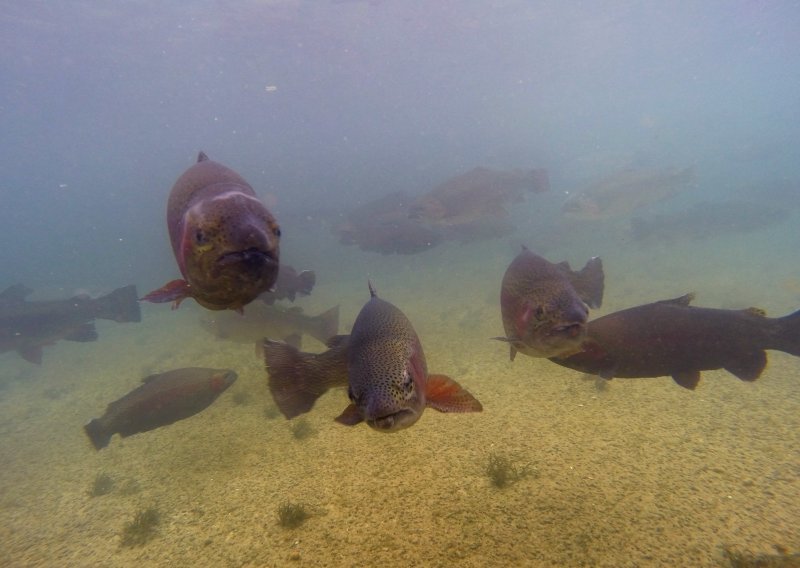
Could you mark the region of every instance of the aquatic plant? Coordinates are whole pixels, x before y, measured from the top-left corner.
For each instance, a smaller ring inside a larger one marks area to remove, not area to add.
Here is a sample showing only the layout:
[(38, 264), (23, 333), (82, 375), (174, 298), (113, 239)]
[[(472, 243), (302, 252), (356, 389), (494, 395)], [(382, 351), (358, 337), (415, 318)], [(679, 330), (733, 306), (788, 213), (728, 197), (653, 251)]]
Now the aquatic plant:
[(97, 474), (90, 488), (87, 492), (90, 497), (96, 497), (108, 494), (114, 489), (114, 480), (107, 473), (102, 472)]
[(317, 432), (311, 425), (308, 421), (303, 419), (291, 422), (290, 429), (295, 439), (301, 440), (306, 439), (316, 434)]
[(485, 473), (494, 487), (503, 488), (520, 480), (534, 473), (530, 467), (526, 466), (520, 466), (508, 457), (493, 452), (489, 454)]
[(126, 524), (121, 534), (121, 546), (126, 547), (140, 546), (144, 544), (154, 536), (157, 531), (157, 527), (160, 522), (160, 514), (158, 510), (152, 507), (139, 510), (131, 521)]
[(288, 501), (281, 504), (277, 509), (278, 523), (284, 528), (294, 528), (298, 527), (307, 519), (311, 516), (304, 504), (288, 502)]
[(730, 568), (794, 568), (800, 565), (800, 553), (794, 553), (790, 554), (786, 548), (782, 546), (776, 545), (777, 554), (752, 554), (737, 552), (726, 546), (723, 547), (722, 554), (729, 564)]

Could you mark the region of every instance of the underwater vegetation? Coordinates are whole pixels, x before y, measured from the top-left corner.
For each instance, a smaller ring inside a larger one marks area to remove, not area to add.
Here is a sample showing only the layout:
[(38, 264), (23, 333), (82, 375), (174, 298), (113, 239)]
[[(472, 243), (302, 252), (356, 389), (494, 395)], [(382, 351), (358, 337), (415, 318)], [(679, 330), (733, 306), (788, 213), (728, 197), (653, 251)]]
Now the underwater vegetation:
[(303, 419), (291, 422), (290, 429), (295, 439), (302, 440), (306, 439), (316, 434), (317, 432), (306, 419)]
[(280, 504), (277, 510), (278, 524), (284, 528), (290, 529), (298, 527), (311, 516), (305, 505), (298, 503), (287, 502)]
[(107, 473), (102, 472), (97, 474), (87, 493), (91, 497), (96, 497), (105, 495), (113, 491), (114, 485), (114, 480)]
[(528, 476), (536, 476), (536, 472), (528, 465), (522, 466), (518, 465), (516, 461), (506, 456), (491, 452), (488, 457), (487, 463), (485, 469), (485, 473), (494, 487), (500, 488), (504, 488)]
[(781, 546), (775, 545), (777, 554), (757, 554), (757, 555), (734, 551), (727, 547), (723, 547), (722, 553), (731, 568), (795, 568), (800, 566), (800, 553), (788, 553), (788, 550)]
[(153, 507), (139, 510), (131, 521), (126, 524), (121, 534), (121, 546), (128, 547), (141, 546), (155, 536), (161, 515), (158, 510)]

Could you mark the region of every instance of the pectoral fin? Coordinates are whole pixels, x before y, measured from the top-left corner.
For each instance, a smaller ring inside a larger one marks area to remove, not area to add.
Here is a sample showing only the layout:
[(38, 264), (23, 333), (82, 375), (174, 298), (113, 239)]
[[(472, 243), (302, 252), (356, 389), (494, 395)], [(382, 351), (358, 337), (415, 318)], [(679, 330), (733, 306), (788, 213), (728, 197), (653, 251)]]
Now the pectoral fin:
[(189, 283), (181, 279), (177, 279), (169, 282), (160, 288), (149, 293), (139, 300), (157, 303), (173, 302), (172, 309), (177, 309), (182, 301), (192, 295)]
[(475, 397), (454, 380), (444, 375), (435, 375), (429, 375), (426, 385), (426, 405), (441, 412), (478, 412), (482, 410), (482, 405)]
[(335, 421), (341, 424), (349, 426), (353, 426), (358, 424), (362, 422), (363, 418), (355, 405), (351, 403), (345, 409), (339, 416), (335, 418)]

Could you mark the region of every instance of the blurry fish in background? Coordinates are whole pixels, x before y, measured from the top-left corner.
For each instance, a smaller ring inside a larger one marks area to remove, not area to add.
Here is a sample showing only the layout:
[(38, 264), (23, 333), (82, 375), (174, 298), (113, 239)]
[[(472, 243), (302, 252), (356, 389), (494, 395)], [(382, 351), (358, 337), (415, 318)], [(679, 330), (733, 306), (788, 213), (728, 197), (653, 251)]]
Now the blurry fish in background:
[(689, 167), (684, 169), (656, 170), (630, 169), (622, 170), (608, 176), (570, 196), (562, 207), (563, 214), (569, 218), (602, 220), (627, 215), (642, 207), (671, 198), (688, 188), (695, 179), (694, 167)]
[(580, 352), (566, 357), (552, 358), (553, 362), (566, 367), (605, 378), (644, 378), (670, 376), (680, 386), (693, 390), (700, 381), (700, 371), (724, 369), (744, 381), (755, 381), (767, 365), (766, 350), (778, 350), (800, 357), (800, 310), (780, 318), (767, 318), (760, 309), (729, 310), (694, 307), (689, 305), (693, 298), (692, 293), (678, 298), (643, 305), (612, 313), (589, 322), (587, 335)]
[(384, 254), (413, 254), (426, 251), (441, 243), (443, 238), (440, 232), (408, 218), (408, 208), (412, 200), (405, 192), (393, 192), (357, 207), (347, 214), (344, 221), (336, 225), (333, 230), (338, 236), (342, 244), (359, 246), (362, 250), (377, 252)]
[(678, 211), (644, 217), (631, 218), (632, 237), (638, 242), (660, 242), (684, 239), (695, 240), (702, 240), (720, 236), (753, 232), (774, 226), (786, 221), (790, 215), (789, 211), (784, 207), (767, 203), (731, 200), (715, 202), (709, 201), (700, 202)]
[(265, 337), (279, 338), (299, 348), (301, 335), (309, 335), (324, 345), (332, 337), (338, 333), (339, 321), (339, 305), (315, 316), (307, 316), (300, 307), (285, 308), (277, 306), (258, 303), (252, 303), (243, 314), (224, 312), (217, 313), (210, 317), (206, 316), (201, 321), (201, 326), (219, 339), (243, 343), (255, 344)]
[(298, 273), (294, 268), (288, 265), (281, 265), (279, 271), (273, 290), (269, 290), (261, 294), (258, 299), (267, 304), (272, 304), (277, 300), (287, 299), (293, 302), (297, 295), (309, 295), (316, 283), (316, 276), (314, 271), (308, 270), (304, 270)]
[(600, 258), (596, 257), (589, 260), (581, 271), (572, 271), (568, 263), (554, 264), (524, 247), (508, 267), (502, 280), (500, 301), (505, 337), (493, 338), (510, 343), (510, 360), (514, 360), (517, 352), (534, 357), (551, 357), (567, 355), (579, 351), (586, 334), (586, 324), (590, 308), (601, 307), (604, 289), (604, 274)]
[(153, 302), (173, 302), (174, 309), (186, 298), (193, 298), (201, 305), (212, 310), (232, 309), (239, 310), (274, 285), (278, 275), (280, 230), (276, 219), (257, 197), (253, 189), (240, 175), (223, 165), (211, 160), (201, 151), (197, 162), (183, 173), (174, 184), (169, 197), (167, 209), (167, 223), (174, 254), (183, 279), (174, 280), (146, 295), (142, 300)]
[(93, 322), (96, 318), (122, 322), (140, 322), (141, 316), (136, 287), (132, 285), (117, 289), (104, 296), (92, 298), (87, 295), (78, 295), (68, 299), (30, 302), (25, 299), (33, 291), (21, 285), (14, 285), (0, 292), (0, 353), (16, 351), (27, 361), (38, 364), (42, 362), (42, 348), (62, 340), (81, 342), (90, 342), (99, 339)]
[(92, 420), (83, 427), (96, 450), (106, 447), (115, 432), (125, 437), (159, 428), (190, 417), (200, 412), (212, 404), (218, 396), (235, 382), (237, 375), (234, 371), (225, 369), (197, 368), (182, 368), (148, 376), (142, 380), (143, 384), (119, 399), (109, 404), (102, 417)]
[(310, 410), (317, 398), (334, 386), (347, 386), (351, 403), (335, 420), (349, 426), (364, 422), (378, 431), (391, 432), (409, 427), (418, 420), (426, 406), (445, 412), (479, 412), (482, 408), (481, 403), (455, 381), (443, 375), (429, 375), (421, 343), (409, 320), (397, 307), (379, 298), (370, 283), (370, 299), (360, 311), (349, 336), (337, 336), (329, 342), (330, 349), (320, 354), (304, 353), (289, 345), (271, 340), (263, 341), (263, 350), (269, 377), (269, 387), (277, 406), (288, 419)]
[(541, 193), (549, 190), (549, 177), (545, 169), (500, 171), (482, 167), (478, 167), (447, 180), (416, 199), (409, 207), (409, 218), (421, 221), (430, 226), (447, 232), (451, 238), (466, 241), (508, 234), (514, 227), (505, 221), (509, 214), (506, 205), (523, 201), (527, 193)]

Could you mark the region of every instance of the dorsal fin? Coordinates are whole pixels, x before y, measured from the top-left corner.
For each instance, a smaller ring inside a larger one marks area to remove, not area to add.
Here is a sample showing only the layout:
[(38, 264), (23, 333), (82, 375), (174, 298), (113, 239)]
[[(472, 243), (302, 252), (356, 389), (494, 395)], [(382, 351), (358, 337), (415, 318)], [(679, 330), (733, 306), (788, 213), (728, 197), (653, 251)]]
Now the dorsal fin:
[(695, 298), (695, 294), (692, 292), (684, 295), (680, 297), (656, 302), (656, 303), (673, 304), (680, 306), (688, 306)]
[(371, 297), (377, 297), (377, 294), (374, 287), (373, 283), (368, 278), (368, 285)]
[(198, 163), (200, 162), (209, 160), (208, 156), (202, 151), (200, 151), (198, 155), (197, 161)]

